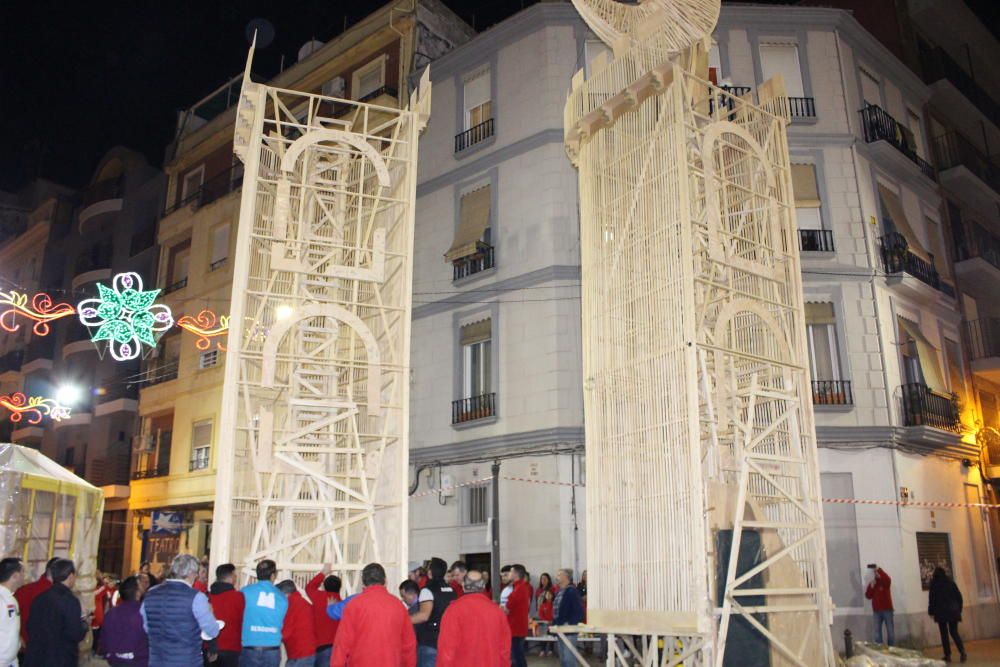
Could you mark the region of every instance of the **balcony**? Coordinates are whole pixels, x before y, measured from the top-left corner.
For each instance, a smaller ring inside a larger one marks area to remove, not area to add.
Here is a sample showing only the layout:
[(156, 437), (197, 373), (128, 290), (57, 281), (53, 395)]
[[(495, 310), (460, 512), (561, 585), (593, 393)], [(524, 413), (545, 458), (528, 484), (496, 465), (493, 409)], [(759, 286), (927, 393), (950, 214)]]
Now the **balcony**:
[(956, 192), (964, 198), (979, 200), (984, 204), (984, 208), (993, 207), (1000, 194), (1000, 167), (962, 135), (956, 132), (951, 132), (933, 139), (935, 157), (941, 183), (947, 188)]
[(830, 253), (834, 252), (833, 234), (831, 230), (815, 229), (799, 229), (800, 252), (826, 252)]
[(4, 379), (4, 376), (10, 374), (14, 377), (19, 377), (21, 373), (21, 369), (24, 358), (24, 352), (21, 350), (14, 350), (0, 356), (0, 379)]
[(170, 359), (157, 364), (153, 364), (147, 367), (144, 372), (140, 374), (141, 379), (141, 387), (144, 388), (177, 379), (178, 375), (179, 360), (175, 359)]
[(961, 429), (958, 410), (955, 396), (934, 391), (923, 384), (912, 383), (901, 385), (903, 424), (908, 427), (919, 427), (924, 426), (958, 433)]
[(388, 86), (383, 86), (360, 97), (357, 101), (363, 103), (378, 104), (378, 99), (384, 96), (394, 100), (398, 99), (398, 93), (395, 88)]
[(968, 321), (963, 324), (963, 332), (967, 349), (971, 360), (972, 372), (994, 382), (1000, 382), (1000, 318), (983, 318), (978, 320)]
[(139, 467), (133, 470), (131, 476), (132, 480), (138, 480), (169, 476), (169, 462), (164, 462), (159, 464)]
[(80, 210), (77, 217), (80, 231), (82, 233), (87, 222), (103, 214), (120, 211), (123, 205), (123, 177), (118, 177), (93, 184), (84, 190), (81, 196)]
[(163, 296), (177, 291), (186, 288), (188, 284), (188, 277), (184, 277), (167, 286), (163, 290)]
[(81, 286), (88, 283), (111, 278), (112, 254), (113, 247), (108, 242), (93, 246), (87, 251), (78, 256), (74, 265), (72, 285), (73, 289), (77, 289)]
[(212, 262), (211, 263), (209, 269), (210, 273), (216, 271), (222, 268), (226, 265), (228, 261), (228, 257), (225, 257)]
[(955, 263), (955, 271), (964, 280), (968, 280), (970, 284), (976, 284), (988, 288), (991, 284), (996, 285), (1000, 278), (1000, 239), (982, 226), (972, 221), (964, 221), (953, 229), (956, 250)]
[(475, 254), (453, 261), (453, 281), (457, 281), (475, 274), (485, 271), (494, 267), (494, 247), (480, 244)]
[(790, 117), (794, 119), (797, 118), (812, 119), (816, 117), (814, 97), (789, 97), (788, 100)]
[[(735, 99), (750, 94), (751, 90), (750, 86), (734, 86), (723, 85), (718, 87), (718, 89), (728, 94), (726, 95), (712, 94), (709, 100), (709, 115), (714, 114), (716, 106), (727, 109), (730, 113), (733, 112), (736, 105)], [(600, 103), (603, 103), (603, 98)]]
[(189, 206), (195, 209), (201, 208), (241, 188), (243, 180), (244, 170), (243, 163), (237, 163), (233, 167), (204, 181), (199, 189), (183, 198), (178, 198), (177, 203), (164, 209), (161, 217), (165, 217), (177, 210)]
[(491, 118), (456, 135), (455, 138), (454, 153), (459, 153), (494, 136), (494, 120)]
[(908, 248), (908, 243), (902, 234), (892, 232), (879, 239), (881, 257), (885, 271), (891, 279), (895, 274), (905, 273), (950, 297), (955, 299), (955, 292), (952, 286), (943, 282), (933, 265), (910, 252)]
[(95, 404), (95, 415), (100, 416), (117, 412), (135, 412), (138, 406), (139, 382), (134, 372), (127, 372), (108, 377), (102, 381), (102, 387), (96, 391)]
[(852, 386), (850, 381), (832, 380), (821, 380), (819, 381), (812, 381), (812, 396), (813, 404), (819, 406), (849, 406), (853, 405), (853, 401)]
[(935, 168), (918, 155), (916, 151), (916, 142), (911, 131), (906, 127), (896, 121), (892, 116), (876, 105), (870, 105), (860, 110), (865, 143), (874, 144), (883, 141), (893, 147), (919, 168), (928, 179), (935, 180)]
[(940, 47), (932, 46), (918, 39), (919, 59), (924, 81), (930, 85), (945, 79), (995, 125), (1000, 126), (1000, 106), (989, 93), (984, 90), (967, 71)]
[(452, 425), (477, 421), (495, 417), (496, 393), (488, 393), (458, 400), (452, 402)]

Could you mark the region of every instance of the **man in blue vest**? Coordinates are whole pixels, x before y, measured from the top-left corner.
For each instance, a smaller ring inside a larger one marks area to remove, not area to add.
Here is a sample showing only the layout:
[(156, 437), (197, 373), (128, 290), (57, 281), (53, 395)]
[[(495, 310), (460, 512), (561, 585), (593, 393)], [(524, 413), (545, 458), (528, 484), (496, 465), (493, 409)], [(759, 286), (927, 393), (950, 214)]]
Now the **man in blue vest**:
[(140, 609), (144, 628), (149, 638), (149, 664), (159, 667), (189, 667), (202, 664), (202, 635), (213, 639), (220, 633), (220, 627), (211, 610), (207, 597), (192, 587), (200, 568), (199, 560), (192, 555), (180, 554), (173, 559), (167, 580), (148, 590)]
[(281, 659), (280, 647), (282, 639), (282, 629), (288, 606), (285, 596), (274, 584), (277, 572), (276, 564), (273, 560), (267, 559), (259, 562), (256, 568), (258, 582), (241, 589), (245, 602), (242, 631), (242, 650), (240, 662), (241, 667), (279, 667)]

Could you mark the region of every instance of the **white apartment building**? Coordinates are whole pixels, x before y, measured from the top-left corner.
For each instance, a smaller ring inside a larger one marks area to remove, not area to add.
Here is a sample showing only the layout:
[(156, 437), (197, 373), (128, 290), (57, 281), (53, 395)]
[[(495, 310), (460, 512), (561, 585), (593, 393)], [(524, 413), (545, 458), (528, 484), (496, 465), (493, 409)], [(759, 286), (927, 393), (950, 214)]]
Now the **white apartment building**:
[[(980, 318), (1000, 316), (1000, 303), (973, 271), (996, 270), (1000, 253), (978, 244), (967, 277), (958, 263), (949, 206), (978, 211), (977, 221), (996, 223), (996, 210), (968, 198), (965, 185), (954, 185), (935, 146), (944, 141), (933, 105), (940, 95), (844, 10), (819, 8), (725, 5), (716, 31), (710, 66), (718, 83), (749, 90), (781, 73), (791, 98), (790, 140), (803, 266), (813, 388), (824, 497), (848, 502), (826, 504), (831, 593), (836, 606), (834, 636), (849, 627), (857, 638), (871, 637), (870, 607), (864, 597), (868, 563), (877, 563), (893, 577), (897, 638), (921, 644), (937, 644), (937, 629), (927, 614), (926, 576), (935, 564), (948, 565), (966, 599), (963, 634), (971, 638), (1000, 635), (995, 548), (1000, 526), (978, 507), (933, 508), (899, 504), (909, 502), (975, 503), (996, 498), (981, 471), (977, 430), (997, 423), (992, 374), (1000, 365), (1000, 336), (985, 337), (986, 360), (971, 358), (961, 305), (978, 304)], [(568, 4), (539, 4), (503, 22), (433, 63), (434, 113), (421, 141), (415, 258), (411, 446), (414, 488), (411, 504), (411, 559), (463, 557), (481, 566), (489, 562), (490, 485), (491, 463), (500, 459), (500, 561), (524, 563), (534, 575), (564, 566), (585, 568), (584, 503), (583, 446), (576, 175), (563, 151), (562, 110), (571, 75), (601, 49)]]

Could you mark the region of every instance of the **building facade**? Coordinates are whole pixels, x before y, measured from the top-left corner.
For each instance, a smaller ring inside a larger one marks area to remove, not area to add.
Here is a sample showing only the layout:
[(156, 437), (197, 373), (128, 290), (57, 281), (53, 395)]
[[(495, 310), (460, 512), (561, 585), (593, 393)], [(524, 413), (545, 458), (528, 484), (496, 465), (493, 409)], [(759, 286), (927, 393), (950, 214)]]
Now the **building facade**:
[[(136, 525), (130, 568), (136, 568), (143, 559), (154, 563), (154, 572), (178, 553), (208, 554), (215, 494), (216, 449), (225, 357), (225, 336), (200, 338), (185, 332), (173, 333), (160, 341), (158, 357), (146, 363), (140, 399), (141, 433), (133, 461), (130, 521)], [(239, 93), (240, 75), (180, 115), (177, 139), (168, 151), (173, 154), (165, 166), (168, 177), (166, 201), (159, 223), (160, 264), (157, 285), (163, 288), (163, 298), (178, 318), (189, 317), (204, 330), (218, 329), (228, 315), (232, 289), (231, 256), (239, 214), (242, 165), (233, 154), (235, 106)], [(268, 83), (276, 87), (352, 99), (395, 108), (408, 102), (412, 77), (433, 59), (469, 38), (472, 30), (436, 0), (420, 0), (407, 12), (388, 4), (326, 43), (311, 41), (301, 48), (298, 61)], [(331, 115), (348, 110), (329, 109)], [(154, 516), (166, 519), (153, 525)]]

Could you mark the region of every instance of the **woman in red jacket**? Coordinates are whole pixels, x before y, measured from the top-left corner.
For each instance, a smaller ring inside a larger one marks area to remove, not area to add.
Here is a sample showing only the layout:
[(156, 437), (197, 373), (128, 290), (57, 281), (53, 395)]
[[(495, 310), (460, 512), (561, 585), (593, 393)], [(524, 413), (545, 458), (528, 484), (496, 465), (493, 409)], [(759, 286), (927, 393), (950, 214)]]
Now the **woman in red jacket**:
[[(553, 602), (558, 591), (558, 586), (553, 585), (550, 575), (544, 572), (539, 579), (539, 585), (535, 592), (538, 618), (542, 625), (539, 634), (543, 636), (547, 634), (547, 625), (551, 623), (554, 615)], [(540, 654), (542, 656), (552, 655), (552, 651), (544, 647)]]

